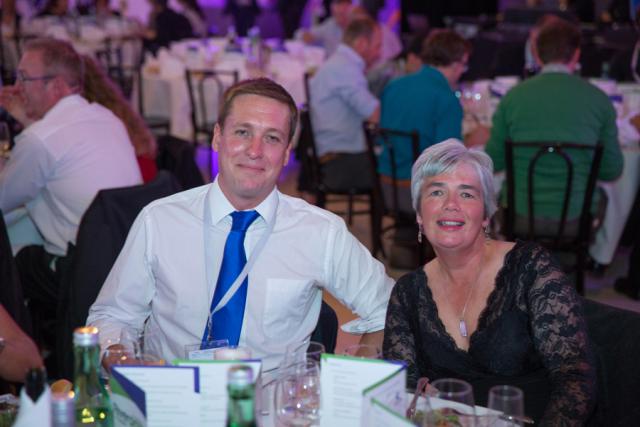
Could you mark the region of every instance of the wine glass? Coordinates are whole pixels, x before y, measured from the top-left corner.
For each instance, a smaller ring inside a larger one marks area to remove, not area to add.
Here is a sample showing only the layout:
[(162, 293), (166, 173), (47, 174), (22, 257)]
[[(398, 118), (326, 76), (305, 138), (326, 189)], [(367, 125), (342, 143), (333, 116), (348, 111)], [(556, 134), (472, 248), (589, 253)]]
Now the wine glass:
[(289, 426), (315, 426), (319, 425), (320, 417), (319, 413), (320, 409), (320, 372), (318, 364), (315, 361), (310, 360), (294, 365), (291, 371), (277, 381), (275, 392), (275, 407), (276, 417), (280, 425)]
[(474, 400), (472, 386), (468, 383), (462, 380), (449, 378), (445, 378), (434, 381), (431, 385), (437, 390), (432, 397), (428, 398), (431, 411), (425, 420), (427, 426), (436, 425), (457, 425), (466, 427), (475, 426), (475, 413)]
[(489, 408), (503, 413), (507, 419), (502, 418), (503, 420), (504, 426), (520, 426), (523, 424), (519, 420), (524, 414), (524, 408), (523, 391), (518, 387), (506, 385), (499, 385), (493, 387), (489, 390), (488, 405)]
[(9, 128), (7, 122), (0, 122), (0, 156), (4, 159), (8, 159), (10, 154), (11, 146), (11, 138)]

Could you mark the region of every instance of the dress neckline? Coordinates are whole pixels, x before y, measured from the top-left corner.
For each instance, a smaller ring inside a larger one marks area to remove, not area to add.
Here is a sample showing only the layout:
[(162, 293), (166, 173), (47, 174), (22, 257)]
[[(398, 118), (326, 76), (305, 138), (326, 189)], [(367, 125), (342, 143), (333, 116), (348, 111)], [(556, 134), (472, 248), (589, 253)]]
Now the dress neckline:
[(439, 315), (439, 311), (428, 283), (428, 278), (423, 268), (419, 268), (419, 272), (424, 277), (424, 287), (426, 290), (427, 304), (431, 307), (428, 307), (434, 314), (436, 325), (440, 333), (442, 333), (450, 347), (457, 352), (465, 355), (469, 355), (475, 341), (478, 332), (486, 328), (487, 317), (491, 306), (495, 304), (499, 291), (502, 291), (506, 283), (502, 276), (505, 274), (505, 267), (512, 261), (511, 258), (515, 256), (514, 251), (520, 248), (524, 242), (517, 239), (514, 245), (505, 255), (503, 264), (498, 271), (494, 283), (494, 287), (487, 298), (487, 302), (480, 314), (478, 318), (478, 323), (476, 328), (473, 333), (469, 335), (469, 346), (467, 350), (460, 348), (447, 330)]

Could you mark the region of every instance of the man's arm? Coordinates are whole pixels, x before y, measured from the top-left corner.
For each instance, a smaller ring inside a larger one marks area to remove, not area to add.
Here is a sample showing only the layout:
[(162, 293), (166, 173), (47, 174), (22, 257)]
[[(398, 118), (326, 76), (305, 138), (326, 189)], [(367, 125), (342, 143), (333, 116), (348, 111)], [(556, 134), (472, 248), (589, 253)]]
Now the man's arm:
[(382, 346), (384, 334), (384, 330), (379, 331), (366, 333), (361, 336), (360, 343), (361, 344), (374, 346), (382, 350)]
[(23, 382), (27, 371), (32, 368), (37, 368), (43, 366), (43, 363), (37, 348), (32, 340), (25, 334), (0, 304), (0, 337), (4, 339), (4, 347), (0, 353), (0, 377), (13, 382)]
[(0, 210), (8, 212), (21, 206), (34, 199), (39, 192), (46, 184), (55, 161), (50, 155), (43, 142), (32, 133), (22, 132), (16, 139), (16, 143), (9, 160), (0, 171)]
[(602, 126), (601, 134), (600, 138), (603, 145), (603, 152), (600, 169), (598, 175), (598, 179), (608, 181), (617, 179), (622, 173), (624, 164), (624, 160), (618, 139), (616, 116), (615, 110), (608, 99), (607, 100), (609, 103), (606, 114), (605, 120)]
[(504, 111), (507, 107), (504, 107), (504, 99), (500, 103), (494, 115), (493, 114), (491, 133), (485, 148), (486, 153), (490, 156), (494, 164), (494, 172), (498, 172), (505, 169), (505, 142), (508, 137), (508, 131)]

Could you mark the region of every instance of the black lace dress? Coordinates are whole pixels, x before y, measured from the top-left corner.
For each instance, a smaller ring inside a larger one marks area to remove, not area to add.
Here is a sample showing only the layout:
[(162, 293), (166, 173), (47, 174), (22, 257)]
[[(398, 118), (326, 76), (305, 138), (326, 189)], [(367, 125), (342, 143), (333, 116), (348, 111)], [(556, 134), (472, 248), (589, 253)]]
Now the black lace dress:
[(497, 275), (494, 289), (488, 298), (486, 307), (479, 318), (477, 330), (471, 335), (468, 351), (461, 350), (446, 330), (440, 319), (423, 268), (402, 277), (395, 285), (388, 306), (383, 348), (385, 359), (405, 361), (408, 365), (408, 386), (414, 389), (418, 377), (427, 377), (431, 380), (450, 377), (463, 379), (473, 384), (476, 404), (485, 405), (488, 390), (492, 385), (509, 384), (521, 387), (525, 394), (525, 412), (544, 425), (583, 425), (595, 403), (595, 370), (579, 298), (548, 251), (535, 244), (520, 241), (506, 254), (504, 264)]

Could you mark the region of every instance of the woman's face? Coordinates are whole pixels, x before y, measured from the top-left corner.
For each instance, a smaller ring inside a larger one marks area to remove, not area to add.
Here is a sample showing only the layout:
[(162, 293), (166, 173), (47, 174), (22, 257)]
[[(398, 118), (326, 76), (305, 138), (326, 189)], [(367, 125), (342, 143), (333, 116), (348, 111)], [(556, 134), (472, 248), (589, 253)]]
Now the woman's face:
[(489, 222), (484, 216), (484, 203), (480, 179), (474, 167), (467, 163), (461, 162), (450, 172), (428, 178), (424, 180), (417, 219), (418, 223), (422, 225), (425, 235), (435, 249), (448, 250), (468, 247), (480, 239), (484, 240), (483, 229)]

